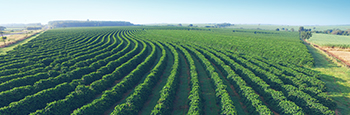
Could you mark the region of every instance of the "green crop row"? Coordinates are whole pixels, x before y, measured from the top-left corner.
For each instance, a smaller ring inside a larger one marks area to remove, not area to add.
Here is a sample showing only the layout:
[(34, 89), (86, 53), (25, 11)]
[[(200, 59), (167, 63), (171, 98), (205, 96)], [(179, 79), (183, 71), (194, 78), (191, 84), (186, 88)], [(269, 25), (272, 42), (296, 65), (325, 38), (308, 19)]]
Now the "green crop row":
[(189, 101), (190, 99), (189, 105), (189, 109), (187, 113), (187, 115), (199, 115), (203, 114), (203, 108), (202, 101), (203, 101), (201, 92), (201, 88), (199, 84), (198, 74), (196, 70), (196, 65), (195, 67), (194, 61), (190, 53), (185, 49), (181, 46), (179, 45), (175, 45), (177, 49), (179, 49), (185, 56), (189, 63), (190, 67), (191, 83), (191, 89), (190, 94), (188, 97)]
[[(120, 66), (121, 67), (125, 66), (128, 68), (120, 69), (116, 72), (123, 74), (127, 74), (129, 70), (130, 71), (131, 71), (128, 75), (124, 77), (121, 81), (111, 88), (111, 90), (107, 90), (102, 93), (101, 98), (97, 99), (96, 99), (90, 103), (79, 108), (73, 111), (72, 115), (91, 115), (102, 114), (111, 106), (123, 98), (122, 96), (126, 91), (131, 89), (136, 85), (138, 84), (139, 80), (143, 78), (143, 73), (147, 73), (150, 69), (149, 66), (151, 66), (156, 57), (155, 52), (156, 49), (153, 43), (149, 43), (152, 48), (152, 52), (145, 58), (145, 57), (147, 53), (147, 45), (142, 41), (141, 41), (144, 47), (144, 49), (140, 53), (144, 55), (137, 55), (133, 58), (137, 59), (134, 61), (129, 61)], [(113, 83), (113, 81), (118, 80), (112, 77), (111, 75), (109, 79), (98, 80), (90, 85), (92, 89), (93, 90), (97, 90), (93, 92), (98, 92), (103, 91), (100, 89), (105, 89), (107, 84)], [(135, 69), (131, 68), (135, 66), (137, 66)], [(116, 75), (116, 77), (122, 76), (120, 75)], [(140, 61), (144, 61), (141, 64)]]
[(160, 43), (156, 42), (158, 46), (162, 49), (162, 55), (157, 64), (151, 71), (142, 83), (135, 87), (134, 91), (131, 95), (126, 98), (126, 102), (123, 103), (116, 106), (111, 114), (112, 115), (131, 115), (136, 114), (140, 111), (144, 104), (147, 100), (149, 95), (152, 94), (149, 92), (152, 92), (152, 88), (154, 87), (161, 76), (163, 71), (164, 71), (166, 64), (166, 62), (165, 62), (167, 58), (166, 50), (164, 48)]
[(160, 92), (160, 97), (158, 100), (157, 104), (154, 108), (151, 113), (153, 115), (165, 114), (169, 114), (169, 112), (173, 105), (172, 102), (175, 98), (175, 93), (178, 86), (179, 79), (179, 56), (175, 48), (172, 46), (166, 43), (164, 43), (166, 47), (168, 47), (173, 55), (174, 57), (174, 63), (170, 74), (165, 85)]
[[(253, 73), (247, 72), (245, 72), (248, 77), (249, 78), (244, 78), (242, 74), (241, 76), (247, 81), (248, 85), (251, 82), (256, 82), (254, 83), (258, 85), (252, 85), (254, 89), (266, 99), (279, 99), (277, 100), (267, 100), (267, 102), (272, 106), (276, 106), (272, 108), (277, 108), (274, 110), (283, 110), (278, 112), (287, 112), (284, 110), (291, 110), (288, 108), (278, 108), (284, 106), (277, 106), (280, 100), (281, 101), (285, 101), (288, 97), (288, 99), (294, 102), (298, 105), (302, 105), (300, 101), (296, 101), (292, 100), (290, 94), (290, 90), (288, 90), (284, 87), (284, 83), (276, 76), (261, 69), (255, 65), (251, 64), (251, 63), (246, 61), (239, 58), (234, 58), (238, 61), (243, 65), (249, 68), (253, 71)], [(329, 109), (316, 101), (307, 94), (303, 92), (298, 89), (298, 92), (301, 92), (304, 96), (308, 98), (308, 99), (312, 99), (312, 101), (310, 100), (309, 101), (316, 104), (318, 106), (316, 107), (309, 108), (305, 106), (301, 106), (306, 113), (311, 114), (311, 113), (334, 114), (334, 111), (329, 110)], [(280, 96), (276, 95), (279, 94), (274, 90), (278, 90), (281, 91), (285, 94), (283, 95), (280, 91)], [(259, 76), (267, 82), (265, 82), (257, 77), (253, 77), (256, 75), (257, 75)], [(237, 64), (235, 67), (239, 67), (244, 68), (242, 66)], [(275, 89), (273, 90), (269, 89), (270, 85), (272, 89), (273, 88)], [(311, 112), (310, 108), (311, 109), (316, 109)], [(210, 50), (209, 51), (215, 52), (217, 51)], [(217, 53), (216, 53), (216, 55), (221, 55)], [(285, 97), (284, 95), (287, 95), (287, 98)], [(331, 106), (333, 105), (329, 105), (327, 106)], [(326, 104), (328, 103), (323, 103)]]
[(228, 86), (224, 85), (224, 84), (222, 80), (219, 76), (217, 72), (215, 72), (215, 68), (214, 68), (209, 60), (205, 58), (205, 56), (195, 49), (192, 48), (188, 46), (186, 48), (189, 50), (198, 57), (203, 65), (205, 65), (206, 70), (215, 85), (215, 93), (217, 98), (220, 102), (221, 107), (221, 111), (220, 114), (225, 115), (236, 115), (237, 113), (237, 112), (229, 94), (228, 93), (226, 87)]

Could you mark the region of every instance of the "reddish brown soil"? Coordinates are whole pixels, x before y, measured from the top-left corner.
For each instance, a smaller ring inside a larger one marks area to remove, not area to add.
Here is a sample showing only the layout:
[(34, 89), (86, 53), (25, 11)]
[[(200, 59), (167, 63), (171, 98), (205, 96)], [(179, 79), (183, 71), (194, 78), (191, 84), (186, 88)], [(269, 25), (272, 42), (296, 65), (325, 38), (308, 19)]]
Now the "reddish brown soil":
[(335, 111), (335, 114), (338, 115), (339, 115), (339, 112), (337, 108)]
[[(21, 37), (24, 35), (11, 35), (16, 38), (12, 38), (11, 36), (11, 40), (16, 40), (14, 41), (7, 41), (6, 44), (2, 43), (0, 43), (0, 48), (3, 48), (13, 44), (15, 44), (26, 39), (36, 35), (37, 34), (41, 32), (42, 31), (38, 32), (37, 32), (31, 35), (26, 37)], [(10, 38), (9, 36), (8, 39)], [(18, 38), (19, 37), (21, 38)]]
[[(145, 106), (149, 106), (151, 99), (152, 96), (153, 98), (153, 94), (149, 95), (149, 96), (147, 100), (144, 105)], [(162, 80), (160, 79), (163, 77), (165, 73), (165, 72), (164, 70), (158, 81), (156, 85), (154, 86), (159, 86), (159, 84), (160, 84)], [(142, 113), (142, 111), (139, 111), (138, 115), (141, 115)], [(156, 87), (153, 87), (152, 90), (153, 92)]]
[(347, 51), (349, 50), (346, 50), (338, 48), (322, 47), (312, 43), (309, 42), (305, 40), (303, 41), (310, 45), (312, 45), (316, 48), (319, 49), (324, 52), (329, 56), (333, 57), (339, 60), (345, 65), (348, 67), (350, 67), (350, 52)]
[[(230, 87), (234, 93), (235, 96), (237, 96), (239, 100), (241, 100), (241, 98), (237, 92), (235, 90), (234, 86), (231, 84), (229, 84)], [(245, 105), (240, 101), (239, 102), (240, 104), (244, 110), (245, 113), (248, 114), (248, 111), (246, 109), (246, 105)], [(228, 76), (224, 76), (222, 72), (222, 70), (221, 72), (218, 68), (219, 75), (220, 73), (221, 77), (222, 75), (225, 81), (229, 82), (226, 77)], [(217, 66), (211, 62), (213, 66), (217, 68)]]
[(118, 104), (126, 98), (127, 98), (127, 94), (128, 95), (134, 90), (132, 89), (129, 90), (125, 93), (123, 94), (122, 99), (121, 99), (117, 102), (114, 104), (113, 103), (113, 107), (112, 105), (108, 110), (104, 112), (104, 115), (109, 115), (114, 109), (116, 105), (117, 107), (117, 103)]

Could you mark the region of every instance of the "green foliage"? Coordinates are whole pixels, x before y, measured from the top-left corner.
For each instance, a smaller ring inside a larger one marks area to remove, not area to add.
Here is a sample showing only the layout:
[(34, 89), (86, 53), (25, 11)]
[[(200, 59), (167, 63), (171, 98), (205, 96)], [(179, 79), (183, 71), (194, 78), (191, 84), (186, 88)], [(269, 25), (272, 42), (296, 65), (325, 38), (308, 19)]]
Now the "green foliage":
[[(213, 97), (216, 101), (217, 110), (212, 110), (223, 115), (237, 115), (237, 106), (245, 110), (247, 114), (262, 114), (266, 115), (275, 113), (288, 115), (319, 114), (334, 114), (337, 104), (327, 95), (325, 83), (320, 80), (318, 73), (303, 67), (313, 65), (313, 59), (306, 48), (298, 38), (298, 33), (281, 31), (247, 30), (215, 29), (180, 27), (103, 27), (101, 28), (71, 28), (50, 30), (27, 43), (18, 47), (4, 55), (0, 55), (0, 114), (63, 115), (69, 114), (78, 115), (85, 115), (108, 114), (113, 107), (112, 114), (139, 114), (151, 94), (156, 94), (152, 89), (162, 87), (157, 104), (147, 105), (153, 107), (151, 114), (170, 114), (174, 107), (173, 103), (177, 96), (176, 92), (180, 83), (179, 76), (181, 66), (189, 66), (190, 83), (188, 87), (189, 92), (187, 104), (188, 108), (187, 115), (199, 115), (204, 114), (204, 104), (201, 85), (197, 68), (202, 65), (208, 75), (210, 84), (215, 90)], [(158, 84), (160, 77), (165, 77), (167, 83), (163, 86)], [(164, 68), (170, 68), (169, 76), (165, 76)], [(179, 65), (181, 60), (187, 60), (188, 65)], [(166, 67), (169, 62), (174, 62), (171, 67)], [(181, 58), (178, 53), (183, 53), (185, 58)], [(238, 100), (233, 99), (232, 95), (237, 96)], [(175, 60), (167, 62), (169, 58)], [(237, 93), (233, 94), (232, 89)]]
[(169, 114), (170, 111), (172, 107), (172, 102), (175, 98), (175, 92), (178, 86), (179, 78), (178, 73), (179, 75), (179, 56), (175, 48), (172, 46), (168, 44), (165, 44), (170, 50), (174, 57), (174, 62), (170, 76), (169, 76), (165, 85), (160, 92), (160, 97), (157, 104), (154, 108), (151, 113), (153, 115), (165, 114)]
[(350, 37), (348, 36), (343, 36), (333, 35), (325, 34), (313, 33), (313, 36), (308, 40), (311, 42), (321, 46), (327, 47), (331, 47), (346, 48), (350, 48)]
[(302, 31), (301, 34), (301, 38), (304, 39), (308, 39), (312, 37), (312, 33), (309, 31)]

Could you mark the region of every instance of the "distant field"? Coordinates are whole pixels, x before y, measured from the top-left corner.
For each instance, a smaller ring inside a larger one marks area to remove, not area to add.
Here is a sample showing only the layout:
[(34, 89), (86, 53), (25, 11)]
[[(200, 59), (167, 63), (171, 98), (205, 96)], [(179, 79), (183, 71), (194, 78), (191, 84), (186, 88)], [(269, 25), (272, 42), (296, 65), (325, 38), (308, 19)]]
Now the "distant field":
[(333, 35), (325, 34), (319, 34), (313, 33), (311, 39), (310, 37), (309, 41), (319, 45), (321, 46), (330, 47), (335, 47), (346, 48), (350, 48), (350, 36)]
[[(288, 25), (276, 25), (260, 24), (262, 25), (254, 24), (234, 24), (234, 26), (230, 26), (225, 28), (230, 28), (241, 29), (239, 28), (246, 29), (259, 29), (257, 28), (264, 30), (276, 30), (278, 28), (281, 30), (279, 31), (283, 31), (282, 28), (288, 29), (289, 32), (293, 27), (295, 31), (299, 31), (298, 30), (300, 26)], [(335, 26), (303, 26), (304, 28), (311, 29), (317, 31), (322, 31), (330, 29), (335, 29), (346, 30), (350, 29), (350, 25), (333, 25)], [(213, 26), (216, 24), (209, 23), (207, 24), (193, 24), (193, 26), (203, 27), (208, 26)], [(161, 26), (172, 25), (176, 26), (179, 24), (177, 23), (175, 24), (147, 24), (150, 26)], [(190, 24), (182, 24), (182, 26), (186, 26), (186, 27)], [(313, 28), (315, 27), (315, 29)]]
[(18, 30), (22, 30), (26, 28), (23, 27), (12, 27), (4, 29), (8, 31), (11, 30), (16, 30), (14, 31)]
[[(295, 31), (299, 31), (298, 30), (300, 26), (296, 26), (282, 25), (261, 25), (255, 24), (255, 25), (253, 24), (249, 25), (251, 24), (236, 24), (235, 26), (231, 26), (227, 28), (235, 28), (252, 29), (256, 29), (258, 28), (266, 30), (275, 30), (277, 28), (281, 29), (282, 28), (287, 28), (289, 30), (292, 28), (294, 28)], [(350, 29), (350, 25), (346, 25), (348, 26), (303, 26), (304, 28), (311, 29), (317, 31), (321, 31), (329, 29), (336, 29), (345, 30)], [(316, 27), (315, 28), (315, 29), (312, 28)]]

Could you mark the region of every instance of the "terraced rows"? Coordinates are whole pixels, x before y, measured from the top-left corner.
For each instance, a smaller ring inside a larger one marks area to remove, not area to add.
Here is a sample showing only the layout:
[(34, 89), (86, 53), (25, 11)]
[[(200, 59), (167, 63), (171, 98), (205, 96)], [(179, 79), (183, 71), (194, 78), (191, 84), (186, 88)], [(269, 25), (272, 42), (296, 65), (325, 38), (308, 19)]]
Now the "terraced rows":
[(325, 84), (319, 80), (316, 72), (287, 63), (276, 63), (260, 57), (238, 54), (233, 51), (223, 51), (210, 47), (169, 41), (165, 35), (147, 33), (147, 30), (139, 28), (105, 28), (73, 28), (49, 30), (37, 38), (3, 56), (0, 56), (0, 115), (24, 115), (28, 114), (35, 115), (104, 115), (108, 114), (115, 115), (148, 114), (157, 115), (180, 114), (223, 114), (227, 115), (244, 114), (251, 115), (260, 114), (267, 115), (271, 114), (300, 115), (306, 114), (310, 115), (333, 114), (336, 104), (326, 94)]

